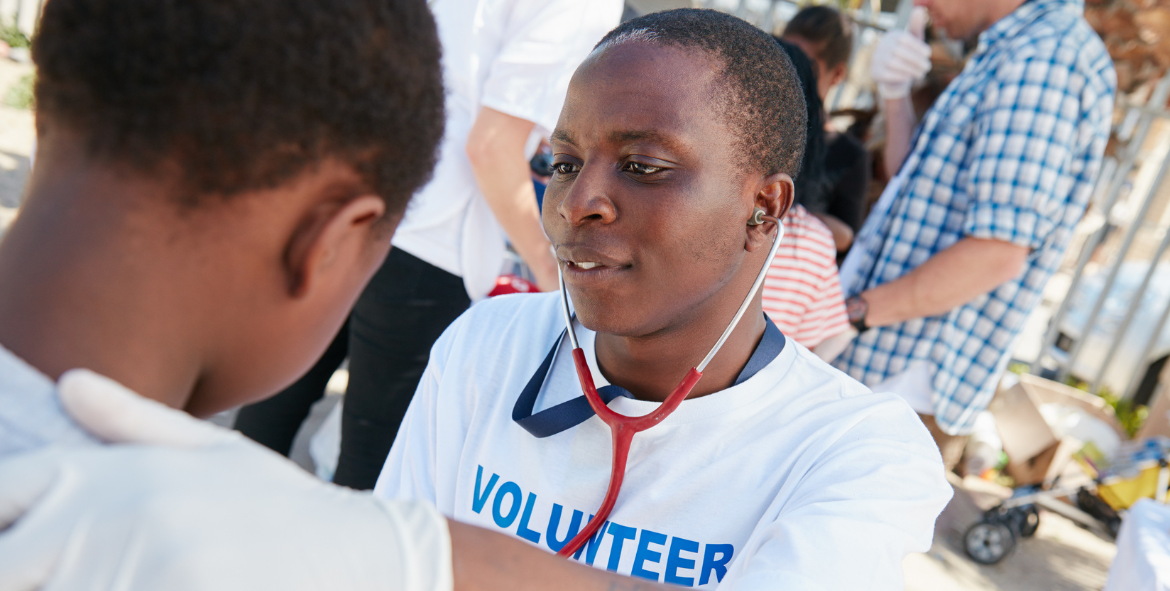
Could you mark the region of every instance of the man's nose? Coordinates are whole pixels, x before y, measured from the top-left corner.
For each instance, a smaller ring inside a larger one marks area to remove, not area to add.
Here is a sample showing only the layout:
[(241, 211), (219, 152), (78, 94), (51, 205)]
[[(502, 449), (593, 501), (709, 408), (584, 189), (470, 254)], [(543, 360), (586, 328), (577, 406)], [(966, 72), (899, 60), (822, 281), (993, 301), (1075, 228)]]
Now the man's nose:
[(616, 220), (618, 213), (615, 203), (610, 197), (611, 183), (606, 174), (605, 167), (587, 164), (582, 167), (567, 194), (557, 206), (557, 213), (572, 226), (580, 226), (590, 223), (608, 224)]

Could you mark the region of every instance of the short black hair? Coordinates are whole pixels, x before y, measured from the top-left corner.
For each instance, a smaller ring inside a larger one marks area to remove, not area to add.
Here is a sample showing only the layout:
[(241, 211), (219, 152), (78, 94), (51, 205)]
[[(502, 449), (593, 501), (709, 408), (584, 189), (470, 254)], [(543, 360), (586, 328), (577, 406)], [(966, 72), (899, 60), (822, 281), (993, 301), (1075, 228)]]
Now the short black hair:
[(777, 37), (776, 41), (784, 50), (791, 60), (800, 82), (807, 108), (806, 138), (803, 163), (799, 175), (795, 179), (795, 200), (813, 213), (825, 213), (828, 209), (828, 183), (824, 165), (826, 149), (823, 104), (818, 94), (816, 65), (797, 45)]
[(677, 9), (644, 15), (621, 24), (602, 39), (598, 47), (638, 40), (660, 45), (699, 50), (713, 56), (722, 67), (721, 78), (724, 93), (716, 103), (735, 130), (745, 157), (766, 175), (782, 172), (795, 177), (800, 169), (805, 141), (806, 109), (799, 81), (788, 57), (771, 36), (739, 18), (710, 9)]
[(210, 194), (229, 196), (246, 191), (276, 187), (328, 158), (354, 167), (366, 188), (385, 199), (390, 212), (402, 212), (413, 192), (430, 178), (443, 130), (443, 98), (439, 43), (435, 24), (424, 0), (53, 0), (47, 3), (31, 52), (39, 70), (34, 91), (39, 117), (81, 135), (91, 157), (150, 174), (167, 162), (178, 166), (188, 199)]
[(800, 10), (786, 25), (782, 35), (799, 37), (819, 46), (816, 57), (822, 61), (831, 69), (847, 62), (851, 56), (853, 40), (852, 25), (848, 17), (842, 13), (828, 6), (810, 6)]

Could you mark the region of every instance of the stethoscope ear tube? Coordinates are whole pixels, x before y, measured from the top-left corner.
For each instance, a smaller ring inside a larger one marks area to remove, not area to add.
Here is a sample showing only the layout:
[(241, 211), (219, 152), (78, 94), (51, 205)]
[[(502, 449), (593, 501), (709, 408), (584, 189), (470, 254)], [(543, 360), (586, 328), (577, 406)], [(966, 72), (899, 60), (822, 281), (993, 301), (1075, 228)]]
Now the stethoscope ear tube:
[(623, 481), (630, 447), (634, 434), (647, 429), (665, 420), (686, 398), (702, 376), (702, 372), (721, 348), (742, 318), (763, 283), (784, 235), (784, 227), (780, 220), (756, 210), (752, 222), (759, 218), (777, 225), (777, 233), (765, 262), (752, 287), (726, 329), (699, 365), (691, 369), (657, 409), (643, 416), (629, 417), (612, 410), (602, 400), (596, 388), (584, 353), (580, 347), (574, 331), (572, 314), (561, 267), (558, 263), (558, 275), (563, 314), (572, 348), (572, 356), (582, 389), (591, 408), (611, 429), (613, 452), (610, 482), (601, 506), (585, 527), (558, 551), (558, 555), (568, 557), (577, 552), (598, 530), (605, 523), (615, 504)]

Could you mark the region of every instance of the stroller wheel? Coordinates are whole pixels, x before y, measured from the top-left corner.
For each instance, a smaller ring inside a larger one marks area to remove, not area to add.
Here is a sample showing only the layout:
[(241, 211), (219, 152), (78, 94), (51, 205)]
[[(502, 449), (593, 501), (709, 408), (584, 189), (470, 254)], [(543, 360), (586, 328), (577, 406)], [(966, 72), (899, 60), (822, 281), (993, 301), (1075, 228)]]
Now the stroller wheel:
[(1019, 526), (1019, 533), (1022, 538), (1031, 538), (1036, 532), (1038, 528), (1040, 520), (1040, 516), (1037, 508), (1032, 504), (1023, 509), (1023, 514)]
[(971, 526), (964, 535), (964, 544), (966, 552), (971, 559), (981, 564), (994, 564), (1000, 562), (1014, 547), (1016, 543), (1015, 537), (1010, 528), (1003, 523), (980, 521)]

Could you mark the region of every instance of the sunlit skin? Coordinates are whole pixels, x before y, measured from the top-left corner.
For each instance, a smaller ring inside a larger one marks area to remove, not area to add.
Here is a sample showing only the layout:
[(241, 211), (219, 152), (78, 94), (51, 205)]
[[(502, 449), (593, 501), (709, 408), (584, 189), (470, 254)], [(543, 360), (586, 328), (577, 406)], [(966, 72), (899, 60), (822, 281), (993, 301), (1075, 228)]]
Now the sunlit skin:
[(996, 22), (1009, 14), (1023, 4), (1025, 0), (915, 0), (913, 5), (925, 7), (928, 11), (932, 25), (945, 31), (949, 38), (957, 40), (970, 41), (989, 28)]
[[(544, 199), (543, 224), (557, 255), (579, 321), (597, 333), (596, 350), (601, 371), (610, 382), (624, 387), (640, 399), (661, 400), (706, 353), (730, 321), (766, 260), (776, 227), (746, 225), (755, 206), (779, 218), (791, 204), (794, 189), (790, 177), (782, 173), (767, 174), (739, 148), (737, 130), (719, 112), (718, 96), (725, 91), (717, 78), (718, 63), (708, 55), (692, 50), (631, 41), (596, 52), (575, 72), (552, 142), (555, 170)], [(691, 398), (725, 389), (733, 383), (762, 336), (765, 324), (758, 293), (748, 312), (692, 393)], [(594, 269), (582, 268), (584, 263), (599, 263)]]

